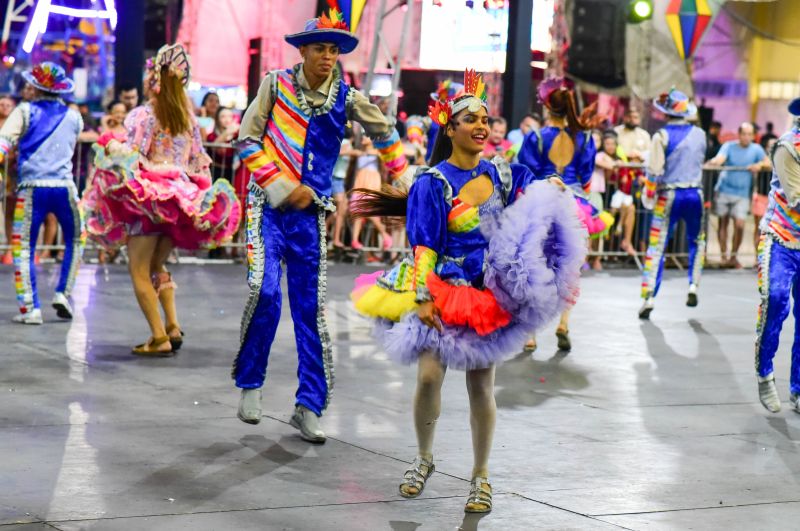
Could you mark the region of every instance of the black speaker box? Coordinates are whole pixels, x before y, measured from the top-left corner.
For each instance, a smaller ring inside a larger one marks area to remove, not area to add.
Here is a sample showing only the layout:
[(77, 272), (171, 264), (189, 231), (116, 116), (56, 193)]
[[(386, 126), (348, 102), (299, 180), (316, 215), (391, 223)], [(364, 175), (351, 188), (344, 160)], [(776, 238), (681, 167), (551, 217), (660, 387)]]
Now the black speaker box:
[(571, 41), (567, 54), (567, 72), (579, 79), (608, 88), (616, 88), (625, 84), (625, 40), (627, 0), (574, 0), (570, 33)]

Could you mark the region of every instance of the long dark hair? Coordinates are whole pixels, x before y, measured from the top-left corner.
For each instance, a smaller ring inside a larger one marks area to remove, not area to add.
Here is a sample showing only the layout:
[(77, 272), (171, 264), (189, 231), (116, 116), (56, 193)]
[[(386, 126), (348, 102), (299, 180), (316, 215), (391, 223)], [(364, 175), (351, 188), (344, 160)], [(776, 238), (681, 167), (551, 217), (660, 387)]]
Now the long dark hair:
[[(383, 186), (380, 191), (364, 189), (356, 189), (352, 191), (361, 195), (350, 203), (350, 213), (353, 218), (363, 218), (375, 216), (401, 217), (406, 216), (408, 193), (389, 186)], [(452, 141), (447, 134), (447, 128), (452, 125), (454, 126), (458, 115), (453, 115), (447, 124), (439, 128), (428, 165), (432, 167), (446, 160), (452, 155), (453, 147)], [(466, 95), (455, 100), (453, 104), (464, 98), (473, 96)]]
[(594, 129), (602, 121), (602, 117), (597, 115), (597, 102), (592, 103), (579, 115), (577, 111), (577, 105), (572, 91), (565, 88), (561, 88), (551, 93), (547, 99), (546, 106), (554, 116), (566, 118), (570, 134), (574, 141), (578, 132)]

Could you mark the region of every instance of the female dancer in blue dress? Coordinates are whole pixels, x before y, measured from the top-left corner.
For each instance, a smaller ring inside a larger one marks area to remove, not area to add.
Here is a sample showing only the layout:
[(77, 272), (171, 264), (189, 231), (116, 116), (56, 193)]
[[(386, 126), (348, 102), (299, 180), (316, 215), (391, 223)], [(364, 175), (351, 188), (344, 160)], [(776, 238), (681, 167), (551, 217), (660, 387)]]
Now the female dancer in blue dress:
[(418, 363), (417, 388), (414, 403), (414, 419), (419, 451), (398, 489), (404, 498), (418, 497), (433, 472), (433, 442), (435, 426), (441, 410), (441, 387), (447, 368), (465, 370), (470, 407), (474, 457), (471, 488), (465, 512), (490, 512), (493, 503), (488, 478), (488, 462), (495, 422), (494, 365), (517, 352), (525, 337), (569, 305), (576, 298), (580, 267), (585, 255), (585, 234), (576, 215), (573, 201), (559, 180), (535, 182), (535, 175), (522, 165), (510, 165), (498, 156), (492, 162), (480, 159), (489, 133), (485, 88), (480, 75), (466, 71), (464, 96), (432, 105), (429, 114), (440, 127), (430, 167), (419, 172), (408, 192), (358, 190), (365, 195), (351, 208), (355, 215), (405, 216), (413, 255), (390, 271), (358, 278), (353, 296), (358, 311), (376, 319), (376, 334), (388, 354), (402, 363)]
[[(613, 224), (613, 216), (604, 211), (598, 211), (589, 201), (589, 187), (594, 167), (596, 148), (591, 136), (591, 131), (597, 120), (594, 105), (588, 107), (582, 114), (578, 116), (573, 92), (566, 87), (563, 79), (553, 78), (543, 81), (538, 90), (539, 98), (548, 111), (548, 125), (526, 137), (518, 155), (519, 162), (527, 167), (540, 179), (558, 176), (574, 195), (578, 214), (590, 237), (601, 238)], [(569, 309), (562, 314), (556, 333), (559, 349), (569, 351), (571, 347), (568, 331)], [(526, 351), (533, 352), (536, 348), (535, 338), (530, 338), (525, 347)]]

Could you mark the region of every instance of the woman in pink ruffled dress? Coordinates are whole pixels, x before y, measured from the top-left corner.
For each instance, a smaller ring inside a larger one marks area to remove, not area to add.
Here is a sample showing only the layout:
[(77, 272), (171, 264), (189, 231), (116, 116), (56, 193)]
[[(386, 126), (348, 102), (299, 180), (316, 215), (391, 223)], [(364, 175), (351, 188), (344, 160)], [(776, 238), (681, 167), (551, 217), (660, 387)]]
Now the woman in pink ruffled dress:
[[(241, 207), (229, 182), (221, 179), (212, 185), (209, 167), (211, 160), (203, 150), (199, 127), (191, 112), (191, 106), (184, 88), (190, 78), (188, 56), (180, 45), (162, 47), (153, 61), (149, 62), (145, 84), (150, 96), (148, 103), (132, 110), (125, 120), (126, 135), (104, 134), (94, 147), (96, 172), (83, 200), (88, 235), (108, 249), (127, 244), (131, 276), (136, 297), (151, 330), (151, 337), (144, 343), (133, 348), (133, 354), (164, 356), (175, 352), (183, 344), (183, 334), (178, 321), (174, 295), (175, 284), (165, 266), (166, 260), (174, 247), (193, 249), (216, 246), (230, 239), (237, 230), (241, 216)], [(166, 323), (160, 318), (159, 301), (164, 311)]]

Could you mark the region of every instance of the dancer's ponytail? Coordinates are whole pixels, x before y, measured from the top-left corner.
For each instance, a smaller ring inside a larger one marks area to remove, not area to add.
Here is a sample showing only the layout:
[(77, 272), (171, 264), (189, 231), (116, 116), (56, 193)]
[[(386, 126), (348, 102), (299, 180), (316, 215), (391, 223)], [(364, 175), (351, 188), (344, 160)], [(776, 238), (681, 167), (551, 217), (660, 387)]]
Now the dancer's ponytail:
[(560, 116), (566, 118), (571, 137), (574, 139), (578, 132), (593, 129), (602, 121), (602, 117), (597, 115), (597, 102), (587, 106), (579, 116), (573, 92), (565, 88), (562, 88), (555, 91), (548, 97), (547, 106), (554, 116)]
[(407, 213), (407, 208), (408, 192), (384, 184), (381, 190), (375, 190), (363, 188), (357, 188), (351, 191), (356, 197), (350, 201), (350, 217), (355, 218), (382, 217), (405, 217)]

